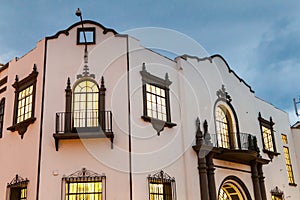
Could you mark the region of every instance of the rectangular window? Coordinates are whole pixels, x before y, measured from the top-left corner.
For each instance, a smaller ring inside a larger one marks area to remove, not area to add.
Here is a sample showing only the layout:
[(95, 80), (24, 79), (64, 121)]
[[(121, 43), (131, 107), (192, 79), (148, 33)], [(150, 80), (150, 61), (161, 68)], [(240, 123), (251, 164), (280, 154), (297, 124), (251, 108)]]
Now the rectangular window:
[(285, 134), (281, 134), (282, 141), (284, 144), (288, 144), (287, 135)]
[(166, 97), (165, 93), (166, 93), (165, 89), (160, 88), (153, 85), (147, 84), (146, 85), (146, 89), (147, 109), (147, 116), (154, 118), (159, 119), (163, 121), (167, 121), (167, 114), (166, 101)]
[(17, 188), (11, 188), (10, 191), (10, 196), (9, 200), (26, 200), (27, 198), (27, 189), (26, 187), (22, 188), (15, 187)]
[(149, 186), (150, 200), (172, 200), (172, 192), (171, 183), (151, 183), (150, 181)]
[(35, 106), (36, 86), (37, 78), (38, 74), (36, 65), (34, 63), (33, 70), (28, 76), (21, 80), (18, 79), (18, 76), (16, 76), (15, 82), (12, 86), (16, 89), (15, 90), (14, 109), (13, 122), (12, 126), (11, 126), (6, 129), (13, 132), (17, 130), (22, 139), (26, 131), (28, 126), (33, 123), (36, 119), (34, 116)]
[[(95, 44), (96, 43), (95, 38), (95, 28), (93, 27), (89, 27), (87, 28), (78, 28), (77, 31), (77, 44)], [(85, 42), (86, 39), (86, 43)]]
[(32, 111), (33, 89), (33, 85), (30, 86), (19, 92), (18, 96), (17, 111), (17, 123), (21, 122), (32, 117)]
[(87, 199), (94, 200), (101, 200), (103, 199), (102, 194), (102, 182), (100, 181), (86, 181), (74, 182), (70, 181), (66, 183), (66, 200), (71, 200), (82, 199), (89, 200)]
[(286, 164), (287, 173), (288, 173), (289, 184), (295, 184), (295, 182), (293, 174), (292, 166), (290, 156), (289, 149), (288, 147), (284, 147), (284, 153)]
[(273, 140), (272, 133), (271, 129), (264, 126), (262, 126), (262, 130), (263, 136), (264, 146), (265, 150), (271, 151), (274, 152)]
[(283, 200), (282, 196), (280, 196), (272, 195), (272, 200)]

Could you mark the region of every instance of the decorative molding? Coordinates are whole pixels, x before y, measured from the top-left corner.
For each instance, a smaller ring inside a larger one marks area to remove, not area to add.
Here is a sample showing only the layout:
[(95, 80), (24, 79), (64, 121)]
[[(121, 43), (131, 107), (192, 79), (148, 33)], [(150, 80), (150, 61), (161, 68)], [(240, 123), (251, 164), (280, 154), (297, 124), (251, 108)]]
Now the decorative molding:
[(99, 174), (93, 171), (89, 170), (85, 169), (87, 168), (82, 168), (82, 169), (77, 171), (69, 176), (63, 177), (63, 180), (68, 181), (100, 181), (105, 178), (105, 175), (103, 174)]
[(7, 183), (7, 187), (11, 188), (14, 187), (12, 188), (18, 187), (22, 187), (27, 186), (27, 185), (29, 181), (26, 177), (25, 179), (20, 176), (17, 174), (16, 175), (12, 180), (10, 183)]
[(222, 84), (221, 90), (220, 88), (216, 93), (216, 96), (217, 94), (218, 98), (224, 99), (227, 101), (225, 102), (230, 102), (232, 101), (231, 96), (227, 93), (229, 92), (226, 92), (225, 86)]
[(161, 171), (154, 174), (153, 175), (149, 174), (148, 176), (148, 180), (150, 181), (161, 182), (161, 183), (168, 182), (175, 182), (175, 178), (173, 177), (172, 177), (166, 173), (162, 170)]
[[(37, 78), (38, 74), (36, 64), (34, 64), (33, 69), (33, 71), (28, 76), (23, 79), (19, 81), (18, 75), (16, 75), (14, 84), (12, 85), (15, 89), (14, 111), (13, 120), (13, 125), (7, 128), (7, 130), (14, 132), (14, 131), (18, 131), (19, 135), (21, 135), (21, 139), (23, 139), (23, 137), (29, 125), (33, 123), (36, 119), (34, 116), (35, 110), (35, 106), (36, 86)], [(18, 98), (19, 92), (32, 85), (33, 86), (32, 97), (32, 104), (31, 117), (27, 119), (17, 123), (18, 102)]]
[(283, 197), (284, 193), (284, 192), (279, 189), (277, 185), (275, 188), (270, 191), (272, 195), (276, 196), (277, 197)]
[(161, 87), (165, 88), (169, 88), (169, 86), (173, 83), (169, 80), (168, 73), (165, 74), (165, 79), (163, 79), (153, 75), (146, 70), (146, 66), (144, 62), (142, 65), (142, 71), (140, 71), (141, 77), (142, 75), (143, 84), (147, 83), (160, 86)]

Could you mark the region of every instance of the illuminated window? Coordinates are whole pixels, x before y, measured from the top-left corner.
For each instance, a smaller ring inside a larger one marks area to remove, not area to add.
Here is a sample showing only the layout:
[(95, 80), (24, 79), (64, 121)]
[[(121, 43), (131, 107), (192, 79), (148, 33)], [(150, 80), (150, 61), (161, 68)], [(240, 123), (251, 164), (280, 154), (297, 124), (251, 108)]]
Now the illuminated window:
[(83, 168), (83, 169), (78, 171), (74, 173), (69, 176), (63, 178), (65, 194), (65, 200), (105, 200), (105, 176), (104, 176)]
[(275, 188), (271, 190), (271, 196), (272, 200), (283, 200), (284, 198), (284, 196), (283, 191), (282, 191), (276, 186)]
[(148, 177), (149, 187), (149, 200), (174, 200), (176, 199), (175, 188), (175, 179), (170, 177), (170, 176), (162, 171), (158, 172), (158, 173)]
[(3, 130), (4, 116), (5, 102), (5, 98), (3, 98), (0, 103), (0, 139), (2, 136)]
[(91, 182), (74, 182), (70, 181), (66, 183), (66, 200), (74, 200), (78, 199), (91, 200), (102, 200), (102, 183), (101, 181)]
[(8, 190), (8, 199), (11, 200), (26, 200), (27, 198), (27, 186), (29, 181), (27, 179), (23, 179), (23, 178), (17, 175), (16, 176), (7, 186)]
[(147, 105), (147, 116), (159, 119), (165, 121), (167, 121), (167, 116), (166, 101), (166, 97), (165, 93), (166, 93), (165, 89), (160, 88), (153, 85), (147, 84), (146, 83), (146, 87)]
[(33, 90), (33, 85), (30, 86), (19, 92), (18, 96), (18, 100), (17, 117), (17, 123), (21, 122), (32, 117), (32, 108)]
[(290, 184), (294, 185), (295, 184), (295, 180), (294, 179), (292, 166), (290, 156), (289, 149), (288, 147), (284, 147), (284, 154), (286, 163), (286, 167), (288, 175), (289, 183)]
[(99, 126), (99, 104), (98, 106), (99, 100), (99, 89), (98, 84), (91, 80), (85, 80), (80, 82), (75, 86), (73, 96), (73, 111), (74, 127), (95, 127)]
[(86, 44), (94, 44), (96, 43), (95, 38), (96, 34), (95, 36), (95, 28), (93, 27), (89, 27), (85, 28), (78, 28), (77, 31), (77, 44), (85, 44), (85, 38), (83, 37), (86, 37)]
[(229, 181), (225, 183), (224, 183), (220, 189), (219, 191), (218, 200), (246, 200), (242, 191), (238, 186), (236, 183)]
[(279, 155), (279, 153), (277, 153), (275, 144), (274, 135), (274, 129), (273, 131), (274, 121), (273, 123), (271, 116), (269, 121), (261, 117), (261, 113), (259, 113), (259, 117), (258, 118), (260, 125), (262, 138), (263, 144), (263, 152), (268, 154), (269, 158), (272, 159), (274, 158), (272, 157)]
[(230, 148), (229, 126), (228, 119), (226, 115), (226, 114), (222, 108), (218, 106), (216, 109), (216, 114), (215, 112), (216, 118), (216, 129), (218, 142), (218, 146), (224, 148)]
[(260, 127), (262, 128), (263, 139), (265, 151), (266, 150), (274, 152), (273, 139), (272, 133), (271, 129), (264, 126)]
[(32, 73), (23, 79), (19, 81), (18, 76), (16, 76), (15, 83), (14, 82), (13, 86), (15, 89), (14, 115), (13, 120), (13, 125), (7, 128), (8, 130), (13, 131), (18, 131), (22, 138), (27, 129), (28, 126), (33, 123), (36, 119), (34, 115), (35, 107), (36, 86), (37, 78), (38, 74), (36, 65), (34, 65)]
[(287, 135), (283, 134), (281, 134), (282, 141), (284, 144), (288, 144)]
[(149, 73), (146, 69), (145, 63), (143, 63), (142, 71), (139, 71), (142, 77), (142, 81), (143, 87), (142, 86), (143, 102), (143, 114), (141, 118), (146, 121), (152, 123), (154, 129), (157, 131), (158, 135), (163, 130), (165, 126), (169, 128), (176, 126), (176, 124), (171, 122), (170, 99), (169, 91), (169, 87), (172, 83), (169, 79), (167, 72), (164, 79), (157, 77)]

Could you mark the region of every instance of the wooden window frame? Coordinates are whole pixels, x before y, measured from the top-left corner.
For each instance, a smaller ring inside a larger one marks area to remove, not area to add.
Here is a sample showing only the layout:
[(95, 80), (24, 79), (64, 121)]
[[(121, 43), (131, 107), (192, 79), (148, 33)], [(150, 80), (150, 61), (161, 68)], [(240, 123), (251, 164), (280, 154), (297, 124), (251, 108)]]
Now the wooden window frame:
[[(261, 133), (263, 148), (263, 152), (267, 154), (271, 160), (276, 156), (280, 155), (281, 154), (277, 152), (275, 140), (274, 131), (273, 126), (276, 124), (272, 121), (272, 117), (270, 117), (270, 120), (267, 120), (261, 117), (261, 113), (259, 111), (259, 117), (258, 117)], [(264, 127), (270, 130), (271, 134), (272, 141), (273, 147), (273, 151), (270, 150), (266, 148), (266, 145), (264, 140), (264, 136), (263, 127)]]
[[(18, 76), (16, 76), (15, 83), (12, 85), (15, 89), (14, 111), (13, 118), (13, 122), (12, 126), (11, 126), (6, 129), (15, 132), (13, 131), (18, 131), (19, 135), (21, 135), (21, 139), (23, 139), (23, 137), (29, 125), (33, 123), (36, 119), (35, 115), (36, 91), (36, 86), (38, 73), (37, 70), (35, 63), (33, 69), (33, 70), (31, 74), (30, 74), (25, 78), (19, 81)], [(19, 122), (17, 122), (18, 112), (18, 102), (19, 93), (31, 86), (33, 86), (32, 96), (32, 100), (31, 117)]]
[[(172, 82), (170, 81), (168, 77), (168, 73), (166, 73), (165, 78), (165, 79), (160, 78), (149, 73), (146, 69), (145, 63), (143, 63), (142, 71), (140, 71), (140, 73), (142, 77), (142, 82), (143, 102), (143, 114), (141, 117), (144, 121), (149, 122), (153, 119), (156, 121), (164, 122), (164, 126), (170, 128), (171, 128), (177, 125), (176, 124), (171, 122), (170, 100), (169, 90), (169, 86), (170, 86)], [(157, 118), (151, 117), (148, 115), (147, 110), (147, 94), (146, 85), (148, 84), (157, 87), (165, 91), (166, 115), (166, 121)]]

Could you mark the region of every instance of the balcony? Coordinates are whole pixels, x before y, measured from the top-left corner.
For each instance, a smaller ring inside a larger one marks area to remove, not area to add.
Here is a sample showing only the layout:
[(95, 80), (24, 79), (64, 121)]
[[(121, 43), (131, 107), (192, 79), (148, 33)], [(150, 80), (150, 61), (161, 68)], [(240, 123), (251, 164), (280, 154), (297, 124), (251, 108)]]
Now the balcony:
[(113, 149), (113, 141), (114, 135), (112, 129), (112, 111), (107, 111), (89, 110), (91, 111), (75, 112), (62, 112), (56, 113), (56, 125), (55, 132), (53, 136), (55, 140), (56, 151), (58, 152), (59, 140), (78, 139), (93, 138), (109, 138)]

